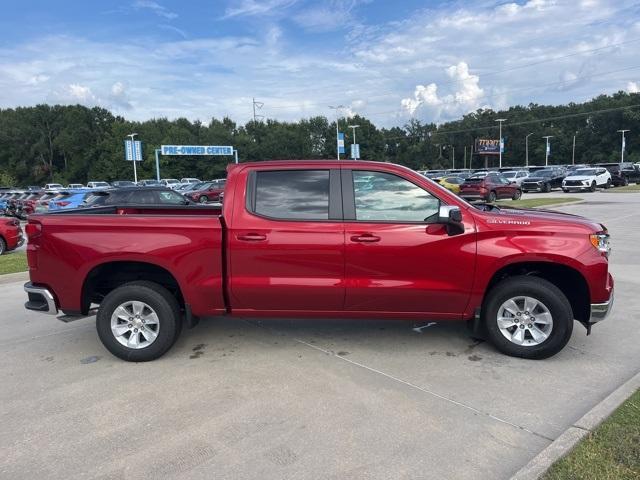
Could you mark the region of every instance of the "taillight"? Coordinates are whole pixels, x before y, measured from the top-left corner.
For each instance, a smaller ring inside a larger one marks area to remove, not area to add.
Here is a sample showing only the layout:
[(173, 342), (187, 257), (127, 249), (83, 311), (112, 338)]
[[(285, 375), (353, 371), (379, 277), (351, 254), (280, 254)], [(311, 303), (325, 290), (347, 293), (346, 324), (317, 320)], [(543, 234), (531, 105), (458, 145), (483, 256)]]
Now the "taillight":
[(38, 222), (30, 222), (26, 224), (25, 228), (25, 232), (28, 238), (31, 239), (41, 236), (42, 232), (42, 225)]

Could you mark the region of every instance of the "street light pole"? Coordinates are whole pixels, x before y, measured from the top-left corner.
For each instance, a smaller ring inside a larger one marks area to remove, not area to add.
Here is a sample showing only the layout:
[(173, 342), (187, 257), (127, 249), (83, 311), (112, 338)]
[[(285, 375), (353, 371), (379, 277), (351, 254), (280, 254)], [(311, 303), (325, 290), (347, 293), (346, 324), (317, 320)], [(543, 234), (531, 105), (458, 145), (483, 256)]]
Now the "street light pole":
[(621, 134), (622, 138), (621, 143), (621, 154), (620, 169), (622, 169), (622, 164), (624, 161), (625, 140), (625, 132), (629, 132), (631, 130), (627, 129), (618, 130)]
[(545, 166), (548, 166), (548, 162), (549, 150), (550, 149), (549, 144), (549, 139), (554, 137), (552, 136), (545, 136), (541, 137), (546, 139), (545, 162)]
[(526, 153), (525, 166), (528, 167), (529, 165), (529, 157), (528, 142), (528, 138), (534, 133), (529, 133), (525, 138), (525, 149)]
[(572, 165), (575, 165), (575, 153), (576, 137), (577, 133), (576, 131), (573, 137), (572, 157)]
[(340, 160), (339, 133), (339, 125), (338, 127), (339, 119), (339, 113), (340, 109), (345, 108), (344, 105), (340, 105), (336, 106), (329, 106), (329, 108), (336, 110), (336, 142), (337, 156), (337, 160)]
[(133, 133), (126, 136), (131, 137), (131, 143), (132, 153), (134, 172), (134, 182), (137, 183), (137, 170), (135, 156), (135, 146), (134, 137), (138, 135), (137, 133)]
[(503, 148), (502, 129), (502, 123), (507, 120), (503, 118), (502, 118), (494, 120), (499, 123), (499, 168), (502, 168), (502, 152)]
[(357, 160), (358, 158), (356, 154), (355, 146), (357, 142), (356, 141), (356, 129), (360, 127), (360, 125), (349, 125), (349, 128), (351, 128), (353, 133), (353, 144), (352, 142), (353, 147), (354, 159)]

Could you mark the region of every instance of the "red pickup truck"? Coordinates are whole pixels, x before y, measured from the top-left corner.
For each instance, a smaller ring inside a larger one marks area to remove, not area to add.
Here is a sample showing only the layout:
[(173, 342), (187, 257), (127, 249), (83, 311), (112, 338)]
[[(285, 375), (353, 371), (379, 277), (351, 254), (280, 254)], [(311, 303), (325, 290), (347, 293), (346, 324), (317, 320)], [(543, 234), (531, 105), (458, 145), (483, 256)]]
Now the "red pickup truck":
[(230, 165), (222, 209), (211, 206), (114, 206), (72, 210), (31, 216), (27, 225), (30, 282), (24, 286), (29, 298), (25, 308), (55, 314), (62, 310), (66, 319), (97, 313), (97, 331), (107, 350), (128, 361), (148, 361), (163, 355), (175, 341), (183, 325), (194, 326), (200, 317), (223, 315), (309, 318), (313, 317), (468, 320), (476, 335), (485, 335), (502, 353), (527, 358), (546, 358), (560, 351), (571, 337), (574, 319), (589, 328), (608, 315), (613, 299), (613, 280), (608, 271), (609, 236), (605, 227), (583, 218), (566, 214), (472, 205), (405, 166), (363, 161), (281, 161)]

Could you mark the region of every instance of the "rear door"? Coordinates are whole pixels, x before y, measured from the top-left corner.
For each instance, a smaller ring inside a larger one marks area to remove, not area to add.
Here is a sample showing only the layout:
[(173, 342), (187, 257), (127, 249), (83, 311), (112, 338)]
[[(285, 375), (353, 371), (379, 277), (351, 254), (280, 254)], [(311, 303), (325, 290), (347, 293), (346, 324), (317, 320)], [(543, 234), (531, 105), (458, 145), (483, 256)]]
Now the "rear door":
[(416, 178), (411, 180), (385, 171), (343, 170), (346, 268), (345, 272), (346, 290), (345, 310), (357, 312), (417, 313), (423, 318), (458, 318), (465, 309), (472, 286), (476, 253), (475, 224), (470, 215), (463, 215), (464, 232), (450, 235), (444, 225), (431, 223), (437, 216), (441, 201), (425, 189)]
[(234, 312), (295, 312), (342, 311), (344, 304), (344, 227), (342, 223), (342, 211), (339, 169), (322, 168), (300, 169), (281, 167), (265, 168), (240, 173), (237, 179), (232, 223), (228, 227), (228, 247), (231, 302)]

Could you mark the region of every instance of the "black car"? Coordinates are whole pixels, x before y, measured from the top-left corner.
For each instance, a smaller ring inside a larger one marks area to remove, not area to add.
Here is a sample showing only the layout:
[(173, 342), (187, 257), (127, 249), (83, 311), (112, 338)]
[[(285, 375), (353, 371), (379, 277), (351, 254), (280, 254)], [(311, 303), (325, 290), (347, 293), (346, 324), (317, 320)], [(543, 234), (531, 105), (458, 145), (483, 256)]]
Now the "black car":
[(553, 188), (562, 188), (562, 182), (566, 175), (565, 169), (556, 167), (549, 167), (531, 173), (522, 183), (522, 191), (525, 192), (535, 191), (542, 192), (550, 192)]
[(85, 206), (90, 207), (117, 205), (121, 206), (126, 205), (189, 205), (193, 203), (182, 195), (166, 187), (124, 187), (111, 190), (93, 192), (92, 195), (85, 200)]
[(597, 166), (606, 168), (610, 172), (612, 179), (612, 183), (614, 187), (621, 186), (625, 186), (631, 183), (640, 184), (640, 170), (636, 164), (625, 162), (623, 163), (605, 163), (597, 164)]
[(115, 181), (111, 182), (112, 186), (117, 188), (126, 187), (135, 187), (136, 185), (133, 181), (129, 181), (124, 180), (120, 181)]

